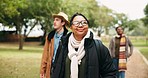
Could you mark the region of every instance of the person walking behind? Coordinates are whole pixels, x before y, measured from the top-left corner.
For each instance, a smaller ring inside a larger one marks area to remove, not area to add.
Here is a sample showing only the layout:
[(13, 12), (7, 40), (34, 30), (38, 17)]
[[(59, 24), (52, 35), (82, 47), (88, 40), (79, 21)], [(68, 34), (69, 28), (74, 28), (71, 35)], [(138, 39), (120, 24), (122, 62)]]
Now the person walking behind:
[(97, 40), (97, 41), (93, 39), (93, 34), (92, 32), (88, 30), (89, 26), (89, 22), (86, 17), (82, 14), (81, 13), (77, 13), (73, 15), (70, 21), (70, 27), (72, 31), (72, 32), (63, 37), (61, 40), (62, 46), (61, 44), (61, 49), (58, 49), (59, 53), (60, 53), (59, 58), (55, 59), (55, 62), (52, 68), (53, 68), (51, 78), (116, 78), (116, 70), (110, 55), (109, 52), (108, 48), (104, 46), (101, 42), (102, 41)]
[[(114, 63), (116, 67), (116, 68), (118, 71), (118, 73), (116, 74), (118, 78), (125, 78), (125, 72), (127, 69), (127, 65), (126, 67), (127, 62), (127, 58), (128, 58), (132, 55), (133, 51), (133, 46), (130, 40), (124, 33), (124, 28), (123, 30), (122, 26), (117, 26), (119, 27), (116, 27), (117, 36), (116, 34), (111, 40), (109, 46), (110, 53), (113, 59), (114, 59)], [(128, 51), (128, 47), (130, 47), (130, 51)]]
[(59, 58), (55, 55), (57, 55), (57, 51), (61, 37), (66, 35), (68, 31), (65, 26), (68, 25), (69, 21), (68, 23), (68, 16), (63, 12), (59, 12), (58, 14), (54, 14), (53, 17), (54, 18), (53, 25), (54, 30), (50, 32), (46, 38), (45, 44), (44, 46), (44, 50), (42, 56), (40, 71), (40, 78), (50, 78), (51, 65), (54, 63), (55, 59), (55, 58)]

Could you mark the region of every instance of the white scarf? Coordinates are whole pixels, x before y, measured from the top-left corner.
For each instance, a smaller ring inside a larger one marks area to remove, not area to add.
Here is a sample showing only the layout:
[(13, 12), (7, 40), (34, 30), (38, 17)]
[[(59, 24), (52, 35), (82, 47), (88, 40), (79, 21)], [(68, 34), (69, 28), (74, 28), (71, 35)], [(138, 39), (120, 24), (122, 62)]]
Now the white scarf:
[[(81, 64), (81, 60), (84, 56), (85, 55), (84, 44), (84, 40), (85, 38), (89, 38), (90, 34), (90, 31), (88, 31), (84, 38), (80, 41), (77, 41), (74, 37), (72, 33), (69, 38), (68, 49), (69, 51), (68, 56), (71, 61), (71, 78), (78, 78), (78, 63), (80, 65)], [(75, 52), (75, 48), (78, 48), (77, 52), (76, 50)]]

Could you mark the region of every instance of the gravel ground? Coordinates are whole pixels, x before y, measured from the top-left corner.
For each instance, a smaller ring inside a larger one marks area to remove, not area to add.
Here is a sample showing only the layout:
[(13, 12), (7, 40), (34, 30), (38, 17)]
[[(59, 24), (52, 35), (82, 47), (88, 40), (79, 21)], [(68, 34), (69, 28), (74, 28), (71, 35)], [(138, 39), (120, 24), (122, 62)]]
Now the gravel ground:
[(133, 55), (128, 59), (127, 68), (126, 74), (126, 78), (148, 78), (148, 64), (145, 64), (147, 63), (143, 60), (142, 55), (139, 51), (139, 50), (135, 48), (134, 51)]

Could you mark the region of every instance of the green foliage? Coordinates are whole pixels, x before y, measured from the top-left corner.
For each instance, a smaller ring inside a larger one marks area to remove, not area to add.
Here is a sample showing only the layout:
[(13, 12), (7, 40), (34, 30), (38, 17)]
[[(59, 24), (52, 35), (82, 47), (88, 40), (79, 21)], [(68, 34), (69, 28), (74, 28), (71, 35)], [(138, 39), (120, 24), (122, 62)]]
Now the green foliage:
[(148, 16), (148, 4), (147, 4), (144, 10), (145, 15)]
[(52, 29), (52, 25), (53, 21), (52, 14), (56, 13), (57, 14), (60, 10), (61, 5), (61, 1), (57, 0), (28, 0), (30, 1), (30, 5), (29, 9), (30, 9), (32, 14), (34, 18), (35, 19), (39, 22), (42, 27), (42, 30), (46, 32), (47, 32), (47, 31)]
[(20, 1), (16, 0), (10, 0), (12, 1), (8, 0), (1, 0), (0, 3), (0, 7), (1, 11), (0, 16), (0, 22), (7, 25), (13, 25), (11, 24), (15, 22), (12, 22), (16, 20), (14, 17), (18, 16), (22, 13), (20, 12), (22, 9), (26, 9), (28, 7), (27, 4), (26, 0), (18, 0)]
[(126, 25), (126, 29), (127, 27), (129, 31), (130, 31), (139, 26), (140, 24), (140, 20), (132, 20), (128, 21), (128, 23)]
[[(1, 3), (0, 8), (2, 8), (2, 13), (0, 15), (0, 22), (4, 24), (2, 25), (8, 25), (15, 26), (17, 31), (19, 34), (20, 35), (21, 35), (23, 26), (28, 27), (27, 23), (30, 21), (28, 20), (35, 19), (35, 21), (36, 21), (32, 27), (33, 28), (38, 22), (42, 25), (42, 29), (46, 31), (45, 32), (50, 29), (51, 29), (52, 25), (52, 16), (53, 12), (57, 13), (57, 10), (59, 13), (60, 9), (61, 5), (60, 6), (60, 1), (56, 0), (10, 0), (12, 1), (6, 0), (2, 0)], [(21, 46), (20, 44), (20, 49), (23, 45), (21, 44), (23, 43), (22, 40), (23, 40), (20, 36), (20, 41), (19, 39)]]
[(146, 16), (140, 20), (144, 21), (143, 22), (146, 28), (145, 27), (146, 33), (145, 31), (147, 37), (148, 35), (148, 30), (147, 32), (148, 28), (148, 4), (147, 4), (144, 10), (144, 12)]
[[(147, 32), (148, 32), (147, 29), (141, 20), (133, 20), (135, 21), (134, 25), (136, 26), (133, 26), (132, 30), (133, 29), (131, 34), (129, 35), (136, 36), (146, 36)], [(132, 23), (131, 26), (129, 27), (132, 27)], [(142, 31), (141, 32), (141, 30), (142, 30)]]
[(97, 7), (99, 7), (96, 1), (94, 0), (63, 0), (63, 5), (61, 9), (63, 11), (68, 14), (69, 18), (70, 19), (73, 14), (79, 12), (77, 13), (82, 13), (83, 14), (89, 19), (90, 23), (90, 27), (94, 27), (98, 26), (98, 20), (99, 16), (98, 18), (99, 12), (98, 14), (99, 8)]
[(145, 26), (145, 28), (146, 26), (148, 30), (148, 16), (145, 17), (141, 19), (143, 22)]
[[(74, 13), (78, 12), (84, 14), (89, 19), (90, 23), (90, 27), (94, 27), (97, 28), (101, 26), (101, 28), (105, 28), (106, 29), (111, 26), (115, 25), (115, 23), (113, 22), (115, 19), (111, 14), (112, 14), (112, 10), (107, 8), (107, 7), (101, 5), (97, 5), (100, 4), (94, 0), (73, 0), (75, 1), (71, 0), (14, 0), (10, 1), (6, 0), (3, 0), (0, 2), (4, 3), (3, 1), (5, 1), (5, 4), (10, 5), (6, 8), (13, 8), (13, 10), (11, 9), (9, 9), (15, 12), (8, 12), (4, 14), (0, 14), (2, 18), (2, 16), (6, 19), (1, 19), (7, 22), (7, 24), (14, 25), (18, 26), (15, 28), (19, 29), (19, 25), (25, 25), (27, 27), (26, 23), (31, 19), (35, 19), (42, 25), (42, 29), (46, 32), (47, 30), (51, 30), (52, 28), (52, 14), (54, 13), (58, 13), (60, 11), (64, 11), (67, 15), (68, 13), (69, 19)], [(3, 8), (4, 4), (1, 4), (1, 8)], [(14, 5), (15, 3), (15, 6), (10, 6), (12, 5)], [(8, 15), (4, 16), (3, 15), (7, 14)], [(10, 18), (11, 16), (11, 19), (7, 19)], [(6, 12), (3, 10), (2, 10), (2, 11)], [(12, 21), (15, 20), (17, 21)], [(20, 24), (17, 23), (19, 22)], [(117, 18), (116, 20), (118, 20)], [(17, 4), (19, 5), (16, 5)], [(8, 14), (9, 13), (11, 14)], [(16, 15), (13, 15), (14, 14)], [(8, 16), (10, 17), (7, 17)], [(13, 17), (14, 16), (16, 17)]]
[(148, 30), (148, 3), (144, 9), (144, 12), (146, 16), (145, 17), (141, 19), (147, 28)]
[(113, 15), (115, 18), (115, 20), (113, 22), (116, 24), (126, 27), (129, 27), (127, 26), (128, 18), (125, 14), (121, 13), (113, 13)]
[(100, 25), (102, 29), (102, 26), (105, 30), (107, 35), (108, 34), (109, 34), (108, 30), (109, 32), (109, 27), (115, 25), (113, 21), (115, 20), (113, 16), (112, 15), (112, 10), (108, 8), (105, 6), (100, 6), (99, 9), (99, 17), (98, 22), (99, 20), (99, 27)]
[(115, 12), (115, 18), (114, 23), (122, 26), (126, 29), (128, 30), (126, 31), (131, 31), (138, 27), (139, 25), (140, 27), (142, 22), (141, 21), (137, 19), (138, 20), (129, 20), (127, 16), (125, 14), (121, 13), (116, 14)]
[[(75, 1), (67, 0), (63, 0), (62, 12), (63, 11), (65, 12), (69, 15), (72, 15), (77, 12), (84, 14), (89, 20), (90, 24), (90, 28), (100, 28), (98, 27), (102, 28), (105, 27), (103, 28), (108, 28), (108, 27), (113, 25), (113, 22), (111, 22), (115, 19), (110, 15), (108, 15), (112, 13), (112, 10), (111, 10), (104, 6), (99, 6), (97, 2), (94, 0), (80, 0), (82, 1), (78, 0), (73, 0)], [(69, 16), (70, 19), (71, 16)], [(103, 29), (99, 30), (102, 31), (102, 30)]]

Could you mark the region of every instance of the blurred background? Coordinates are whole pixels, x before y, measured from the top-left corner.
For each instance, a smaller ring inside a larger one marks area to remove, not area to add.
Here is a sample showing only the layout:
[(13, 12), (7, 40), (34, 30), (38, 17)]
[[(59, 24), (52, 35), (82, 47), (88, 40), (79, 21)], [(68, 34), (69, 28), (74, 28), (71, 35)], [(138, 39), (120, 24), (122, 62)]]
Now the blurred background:
[[(45, 35), (46, 36), (53, 28), (53, 21), (52, 14), (56, 14), (60, 12), (61, 11), (65, 12), (69, 17), (69, 20), (73, 14), (77, 12), (83, 14), (89, 19), (90, 23), (90, 30), (94, 33), (96, 38), (101, 39), (102, 42), (108, 47), (109, 42), (112, 37), (112, 36), (116, 34), (115, 30), (115, 26), (116, 27), (120, 25), (124, 27), (125, 29), (125, 33), (131, 40), (134, 45), (142, 54), (146, 58), (148, 58), (148, 1), (146, 0), (0, 0), (0, 68), (1, 66), (0, 73), (0, 78), (39, 78), (39, 70), (43, 48)], [(148, 75), (148, 70), (147, 73)], [(138, 77), (141, 78), (143, 77)]]

